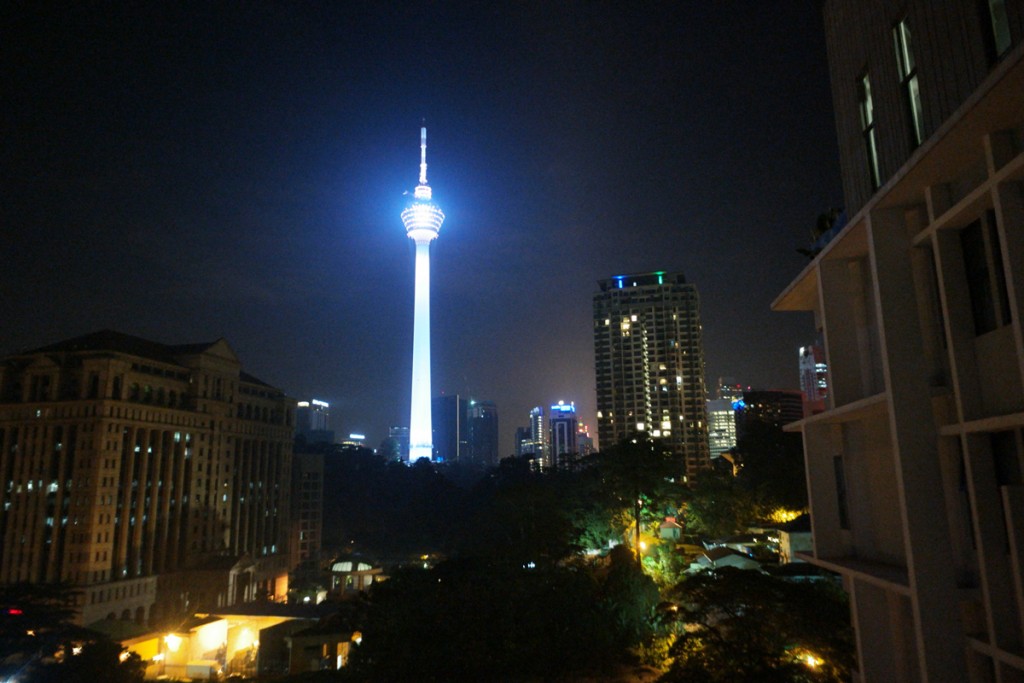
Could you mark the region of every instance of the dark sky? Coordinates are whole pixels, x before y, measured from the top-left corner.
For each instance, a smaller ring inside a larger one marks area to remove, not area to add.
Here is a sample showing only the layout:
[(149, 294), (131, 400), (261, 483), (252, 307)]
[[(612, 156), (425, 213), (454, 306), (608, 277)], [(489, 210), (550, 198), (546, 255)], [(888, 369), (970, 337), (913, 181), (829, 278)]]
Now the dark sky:
[(427, 121), (429, 181), (448, 219), (432, 248), (433, 388), (498, 402), (504, 455), (530, 406), (573, 400), (593, 427), (595, 410), (591, 303), (597, 280), (619, 273), (681, 269), (701, 290), (707, 377), (727, 375), (760, 388), (797, 387), (796, 347), (812, 340), (813, 324), (807, 315), (770, 313), (769, 304), (805, 265), (795, 248), (805, 246), (818, 214), (842, 202), (819, 2), (735, 2), (620, 3), (204, 3), (70, 4), (62, 9), (7, 6), (2, 15), (2, 190), (0, 212), (0, 352), (22, 350), (108, 327), (171, 344), (227, 338), (247, 370), (296, 397), (329, 399), (337, 432), (363, 431), (376, 446), (390, 424), (407, 424), (411, 365), (413, 248), (398, 219), (408, 190), (417, 182), (420, 121)]

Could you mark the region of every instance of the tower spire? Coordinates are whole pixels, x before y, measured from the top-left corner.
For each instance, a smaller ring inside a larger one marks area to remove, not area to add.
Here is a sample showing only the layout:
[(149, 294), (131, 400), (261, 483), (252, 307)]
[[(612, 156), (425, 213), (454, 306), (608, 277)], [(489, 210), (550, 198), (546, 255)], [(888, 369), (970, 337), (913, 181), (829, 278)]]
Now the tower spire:
[(427, 174), (426, 151), (426, 126), (421, 126), (421, 157), (419, 183), (421, 185), (427, 185)]

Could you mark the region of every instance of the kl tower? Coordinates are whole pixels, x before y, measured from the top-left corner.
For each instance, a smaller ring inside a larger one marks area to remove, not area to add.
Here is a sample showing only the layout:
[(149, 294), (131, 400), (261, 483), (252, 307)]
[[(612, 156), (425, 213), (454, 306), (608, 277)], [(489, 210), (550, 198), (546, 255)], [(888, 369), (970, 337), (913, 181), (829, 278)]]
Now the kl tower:
[(432, 459), (433, 449), (432, 438), (430, 343), (430, 272), (429, 249), (430, 242), (436, 238), (445, 217), (443, 212), (432, 200), (432, 192), (427, 183), (426, 144), (426, 127), (421, 129), (421, 155), (419, 183), (414, 191), (413, 200), (401, 215), (407, 234), (415, 243), (415, 279), (412, 384), (409, 441), (410, 445), (409, 458), (410, 464), (421, 458)]

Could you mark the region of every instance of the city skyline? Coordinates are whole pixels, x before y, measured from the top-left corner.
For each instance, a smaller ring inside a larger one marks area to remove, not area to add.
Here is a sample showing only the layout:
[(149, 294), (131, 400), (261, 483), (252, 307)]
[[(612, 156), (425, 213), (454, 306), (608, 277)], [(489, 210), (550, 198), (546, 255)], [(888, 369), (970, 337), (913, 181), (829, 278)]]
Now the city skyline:
[(758, 387), (797, 387), (797, 349), (811, 343), (806, 315), (770, 313), (770, 300), (806, 263), (796, 249), (807, 246), (818, 215), (841, 203), (821, 16), (811, 0), (781, 7), (616, 9), (522, 5), (515, 9), (350, 7), (140, 8), (119, 11), (22, 9), (11, 20), (11, 39), (4, 48), (12, 84), (3, 166), (10, 183), (0, 217), (10, 229), (0, 238), (8, 263), (1, 274), (4, 354), (107, 328), (167, 342), (228, 337), (256, 374), (295, 397), (317, 396), (330, 403), (337, 433), (361, 431), (374, 446), (408, 417), (412, 244), (394, 228), (408, 185), (409, 131), (425, 117), (432, 131), (432, 181), (444, 190), (446, 239), (435, 245), (433, 391), (492, 399), (509, 419), (500, 435), (502, 454), (511, 454), (514, 427), (532, 408), (564, 397), (575, 401), (581, 421), (596, 425), (590, 301), (600, 279), (614, 273), (679, 270), (701, 288), (708, 378), (726, 374)]

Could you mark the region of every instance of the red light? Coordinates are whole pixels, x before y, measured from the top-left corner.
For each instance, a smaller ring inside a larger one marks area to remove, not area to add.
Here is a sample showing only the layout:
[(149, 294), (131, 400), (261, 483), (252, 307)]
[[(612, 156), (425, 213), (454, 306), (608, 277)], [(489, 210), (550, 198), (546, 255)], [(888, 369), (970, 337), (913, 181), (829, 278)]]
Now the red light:
[(6, 611), (8, 615), (23, 615), (23, 611), (19, 609), (15, 608), (10, 608)]

